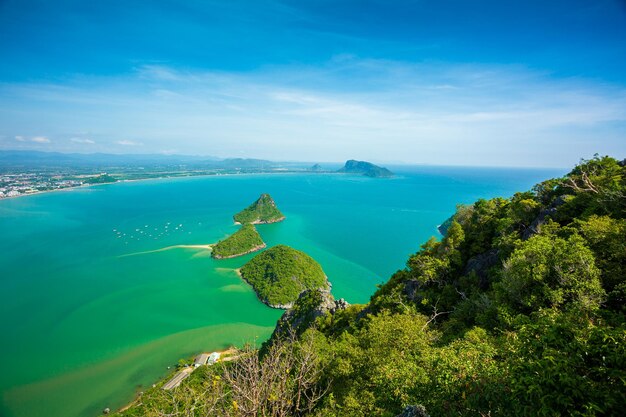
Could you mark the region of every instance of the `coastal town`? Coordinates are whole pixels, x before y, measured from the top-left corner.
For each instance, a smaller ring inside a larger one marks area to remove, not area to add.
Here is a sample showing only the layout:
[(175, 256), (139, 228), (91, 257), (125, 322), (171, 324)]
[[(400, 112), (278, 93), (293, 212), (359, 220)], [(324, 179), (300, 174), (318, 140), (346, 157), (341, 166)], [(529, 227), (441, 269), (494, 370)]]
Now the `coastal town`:
[(0, 199), (5, 198), (14, 197), (46, 191), (56, 190), (80, 186), (85, 184), (84, 180), (72, 179), (68, 179), (60, 175), (49, 175), (38, 173), (18, 173), (14, 174), (4, 174), (0, 175)]
[(23, 172), (21, 173), (8, 173), (0, 174), (0, 199), (15, 197), (43, 192), (52, 191), (102, 183), (116, 182), (117, 179), (105, 173), (78, 175), (70, 175), (59, 173), (41, 173)]

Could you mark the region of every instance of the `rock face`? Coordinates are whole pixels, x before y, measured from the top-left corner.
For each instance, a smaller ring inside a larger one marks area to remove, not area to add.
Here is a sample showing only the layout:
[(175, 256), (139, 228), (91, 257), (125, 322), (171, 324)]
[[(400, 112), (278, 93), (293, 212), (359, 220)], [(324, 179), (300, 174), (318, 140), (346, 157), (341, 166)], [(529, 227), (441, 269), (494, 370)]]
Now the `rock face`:
[(430, 417), (428, 413), (427, 412), (425, 407), (421, 405), (408, 405), (410, 406), (406, 406), (402, 413), (396, 416), (397, 417)]
[(488, 251), (470, 258), (467, 262), (462, 275), (467, 275), (473, 272), (479, 277), (479, 287), (485, 291), (489, 285), (488, 274), (488, 270), (498, 264), (499, 260), (499, 250), (493, 248)]
[(319, 317), (329, 314), (333, 314), (340, 310), (345, 310), (349, 305), (343, 298), (336, 300), (328, 290), (313, 289), (302, 292), (293, 306), (293, 307), (286, 311), (280, 319), (272, 335), (272, 339), (292, 331), (299, 335), (303, 332)]
[(239, 223), (244, 224), (248, 223), (257, 224), (275, 223), (284, 220), (285, 216), (278, 209), (275, 202), (269, 194), (261, 194), (261, 196), (253, 203), (245, 209), (233, 216), (234, 220)]
[(523, 232), (522, 237), (523, 240), (527, 240), (534, 235), (540, 232), (541, 227), (545, 222), (547, 217), (552, 216), (557, 212), (557, 209), (567, 201), (568, 196), (562, 195), (555, 199), (552, 203), (549, 208), (542, 210), (528, 228)]
[(348, 160), (343, 167), (337, 172), (344, 173), (357, 174), (366, 176), (374, 178), (385, 178), (392, 177), (394, 174), (390, 171), (384, 167), (380, 167), (371, 163), (364, 161)]
[(447, 233), (447, 231), (451, 225), (454, 220), (455, 215), (453, 215), (448, 218), (441, 224), (437, 226), (437, 229), (442, 236), (445, 236)]

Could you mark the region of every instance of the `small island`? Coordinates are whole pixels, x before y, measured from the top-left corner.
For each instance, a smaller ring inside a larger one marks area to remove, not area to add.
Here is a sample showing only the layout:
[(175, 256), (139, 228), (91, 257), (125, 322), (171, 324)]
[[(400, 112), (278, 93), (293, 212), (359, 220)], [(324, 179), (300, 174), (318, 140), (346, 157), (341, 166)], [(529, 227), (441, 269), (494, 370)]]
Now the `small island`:
[(214, 245), (212, 249), (212, 257), (216, 259), (226, 259), (240, 256), (260, 250), (267, 247), (257, 230), (253, 225), (248, 223), (243, 225), (239, 230), (232, 235)]
[(242, 267), (239, 271), (240, 275), (252, 286), (261, 301), (271, 307), (285, 309), (291, 308), (302, 292), (306, 290), (319, 289), (328, 290), (330, 285), (319, 263), (305, 253), (284, 245), (277, 245), (256, 256)]
[(236, 223), (245, 224), (249, 223), (254, 224), (263, 224), (280, 222), (286, 218), (278, 209), (275, 202), (269, 194), (262, 194), (255, 202), (245, 209), (233, 216)]
[(356, 174), (374, 178), (387, 178), (395, 176), (391, 171), (386, 168), (378, 166), (369, 162), (364, 161), (348, 160), (345, 164), (343, 168), (339, 169), (337, 172), (341, 173)]

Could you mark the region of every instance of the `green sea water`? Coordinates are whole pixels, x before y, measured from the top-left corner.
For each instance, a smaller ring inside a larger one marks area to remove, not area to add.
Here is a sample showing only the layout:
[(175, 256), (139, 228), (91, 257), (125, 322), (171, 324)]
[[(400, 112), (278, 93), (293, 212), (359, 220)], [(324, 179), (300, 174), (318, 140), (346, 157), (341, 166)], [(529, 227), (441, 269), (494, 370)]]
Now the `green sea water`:
[(333, 294), (352, 303), (362, 303), (395, 271), (403, 267), (408, 255), (414, 252), (460, 204), (528, 189), (536, 182), (565, 173), (553, 170), (489, 169), (427, 167), (401, 168), (396, 178), (385, 180), (330, 174), (288, 174), (221, 176), (122, 183), (56, 192), (0, 201), (0, 415), (8, 417), (74, 417), (99, 415), (104, 407), (118, 408), (163, 375), (182, 357), (250, 342), (262, 343), (271, 333), (282, 312), (264, 306), (234, 272), (254, 255), (226, 260), (212, 260), (207, 249), (178, 246), (211, 244), (237, 230), (231, 216), (266, 192), (271, 194), (287, 218), (284, 222), (257, 227), (269, 247), (281, 243), (306, 252), (319, 261), (333, 285)]

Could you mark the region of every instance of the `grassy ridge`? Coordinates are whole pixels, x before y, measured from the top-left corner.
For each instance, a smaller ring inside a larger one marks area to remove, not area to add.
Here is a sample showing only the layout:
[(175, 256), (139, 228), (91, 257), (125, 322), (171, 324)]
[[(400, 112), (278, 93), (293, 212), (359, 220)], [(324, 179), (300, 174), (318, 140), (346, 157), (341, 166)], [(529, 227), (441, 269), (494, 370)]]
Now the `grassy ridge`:
[(237, 232), (213, 246), (212, 252), (212, 256), (218, 259), (229, 258), (243, 255), (263, 248), (266, 246), (260, 235), (256, 229), (252, 224), (244, 224)]
[(307, 289), (320, 288), (326, 288), (328, 284), (326, 277), (321, 267), (314, 259), (302, 252), (284, 245), (277, 245), (258, 255), (242, 267), (240, 272), (243, 278), (252, 285), (261, 300), (271, 306), (290, 305), (296, 300), (301, 292)]

